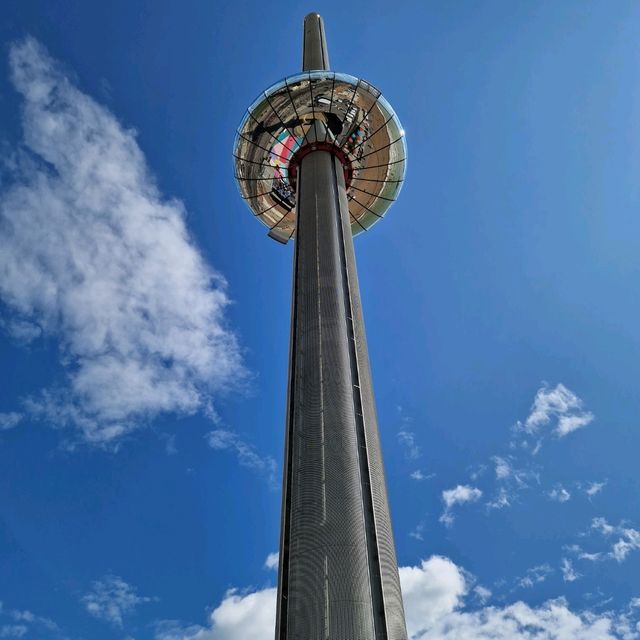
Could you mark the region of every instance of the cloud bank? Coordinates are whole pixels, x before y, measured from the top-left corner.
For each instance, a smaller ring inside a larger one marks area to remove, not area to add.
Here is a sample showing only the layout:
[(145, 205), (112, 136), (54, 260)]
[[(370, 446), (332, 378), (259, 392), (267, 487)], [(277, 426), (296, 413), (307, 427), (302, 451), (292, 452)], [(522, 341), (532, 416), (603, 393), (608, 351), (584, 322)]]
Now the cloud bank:
[(229, 302), (223, 277), (208, 266), (187, 232), (183, 204), (163, 197), (155, 183), (133, 132), (124, 128), (109, 111), (76, 88), (38, 42), (30, 38), (14, 44), (9, 51), (12, 82), (23, 99), (24, 144), (5, 161), (0, 200), (0, 298), (7, 313), (3, 325), (13, 336), (27, 342), (41, 334), (55, 338), (59, 345), (65, 381), (29, 399), (26, 410), (58, 425), (73, 425), (84, 440), (96, 444), (112, 443), (163, 411), (189, 415), (210, 405), (209, 394), (230, 388), (244, 375), (239, 346), (224, 317)]
[[(446, 557), (433, 556), (414, 567), (401, 567), (400, 572), (409, 635), (412, 640), (630, 640), (638, 637), (637, 621), (627, 612), (615, 613), (573, 612), (564, 598), (551, 599), (537, 607), (532, 607), (521, 601), (502, 607), (486, 606), (470, 611), (465, 608), (465, 597), (471, 592), (472, 580), (467, 573)], [(219, 606), (213, 609), (208, 626), (193, 625), (183, 626), (175, 621), (164, 621), (157, 626), (156, 640), (272, 640), (275, 621), (276, 589), (269, 588), (245, 593), (234, 589), (227, 592)], [(483, 588), (487, 598), (491, 593)]]

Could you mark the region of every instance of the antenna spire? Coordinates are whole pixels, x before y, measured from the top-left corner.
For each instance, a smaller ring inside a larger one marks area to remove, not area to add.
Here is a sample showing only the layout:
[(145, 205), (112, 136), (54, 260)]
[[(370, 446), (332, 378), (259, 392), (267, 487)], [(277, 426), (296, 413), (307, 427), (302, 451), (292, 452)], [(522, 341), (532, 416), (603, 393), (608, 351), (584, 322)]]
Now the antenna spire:
[(327, 45), (325, 35), (324, 21), (318, 13), (309, 13), (304, 20), (303, 43), (303, 71), (320, 70), (330, 70)]

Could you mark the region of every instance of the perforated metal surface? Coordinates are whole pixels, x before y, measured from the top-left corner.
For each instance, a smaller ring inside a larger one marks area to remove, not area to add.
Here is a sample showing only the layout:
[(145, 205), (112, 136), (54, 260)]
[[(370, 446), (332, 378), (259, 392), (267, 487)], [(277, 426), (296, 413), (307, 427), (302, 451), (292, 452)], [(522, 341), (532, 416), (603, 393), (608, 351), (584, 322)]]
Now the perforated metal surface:
[(390, 518), (359, 291), (352, 235), (377, 222), (398, 194), (404, 175), (406, 151), (404, 133), (393, 111), (373, 85), (346, 75), (329, 72), (324, 26), (318, 14), (305, 17), (303, 61), (304, 73), (286, 79), (262, 94), (249, 109), (239, 129), (235, 147), (235, 168), (241, 194), (256, 216), (271, 229), (268, 235), (284, 243), (295, 235), (292, 313), (276, 631), (276, 640), (407, 640), (402, 601)]
[(290, 387), (278, 608), (277, 640), (406, 640), (406, 631), (385, 488), (358, 287), (343, 177), (339, 161), (328, 152), (317, 151), (302, 160), (299, 187), (298, 237), (296, 241)]

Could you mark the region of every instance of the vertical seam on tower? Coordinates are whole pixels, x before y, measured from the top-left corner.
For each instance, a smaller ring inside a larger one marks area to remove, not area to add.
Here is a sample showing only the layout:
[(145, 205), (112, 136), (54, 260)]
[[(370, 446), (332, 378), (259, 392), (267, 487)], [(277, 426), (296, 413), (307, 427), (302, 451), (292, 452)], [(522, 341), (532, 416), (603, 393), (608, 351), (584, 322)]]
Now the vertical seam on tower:
[[(322, 523), (326, 528), (326, 474), (324, 396), (323, 338), (322, 325), (321, 302), (320, 248), (319, 229), (319, 211), (316, 192), (315, 212), (316, 236), (316, 257), (317, 297), (318, 328), (319, 344), (319, 368), (320, 390), (320, 416), (321, 438), (321, 467), (322, 489)], [(329, 640), (330, 620), (329, 577), (328, 557), (325, 552), (324, 561), (324, 596), (325, 600), (324, 613), (324, 632), (325, 640)]]
[(325, 432), (324, 409), (324, 386), (323, 351), (321, 305), (321, 296), (320, 257), (319, 234), (319, 214), (316, 193), (315, 213), (316, 235), (316, 266), (317, 288), (317, 303), (319, 348), (319, 369), (320, 391), (320, 416), (321, 438), (321, 453), (322, 463), (321, 467), (322, 489), (323, 525), (326, 525), (326, 480), (325, 457)]
[(371, 485), (371, 479), (368, 460), (368, 452), (361, 391), (357, 352), (355, 348), (355, 336), (349, 278), (346, 262), (346, 254), (341, 206), (338, 191), (338, 184), (336, 166), (337, 159), (332, 157), (332, 165), (334, 192), (336, 203), (336, 220), (340, 249), (340, 262), (347, 327), (348, 350), (351, 367), (352, 385), (359, 467), (361, 479), (361, 494), (363, 498), (363, 512), (365, 520), (365, 532), (371, 589), (374, 630), (376, 640), (387, 640), (388, 636), (382, 575), (378, 551), (377, 530)]

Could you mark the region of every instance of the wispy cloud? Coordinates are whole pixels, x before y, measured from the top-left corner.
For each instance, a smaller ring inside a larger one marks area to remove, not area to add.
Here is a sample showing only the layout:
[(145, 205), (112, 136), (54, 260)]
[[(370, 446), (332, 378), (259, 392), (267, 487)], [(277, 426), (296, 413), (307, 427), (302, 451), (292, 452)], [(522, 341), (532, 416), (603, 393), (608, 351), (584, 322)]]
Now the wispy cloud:
[(177, 455), (178, 451), (176, 444), (176, 438), (175, 434), (160, 434), (160, 438), (164, 443), (165, 449), (165, 453), (169, 456)]
[(572, 563), (569, 559), (563, 558), (561, 561), (561, 569), (563, 580), (566, 582), (572, 582), (580, 578), (581, 574), (577, 573), (574, 568)]
[(604, 517), (594, 517), (591, 523), (591, 529), (600, 533), (605, 536), (608, 536), (616, 532), (616, 527), (608, 523)]
[(535, 585), (545, 581), (548, 576), (552, 574), (554, 570), (547, 562), (533, 567), (527, 570), (526, 574), (516, 580), (516, 585), (521, 588), (531, 588)]
[(491, 499), (487, 501), (486, 505), (489, 510), (502, 509), (509, 507), (516, 501), (521, 492), (529, 488), (532, 482), (540, 483), (539, 472), (533, 468), (530, 463), (525, 468), (519, 465), (517, 459), (513, 455), (505, 456), (494, 455), (491, 459), (494, 465), (495, 475), (495, 480), (497, 487), (497, 491)]
[(478, 585), (473, 588), (473, 592), (481, 604), (485, 604), (489, 599), (492, 595), (492, 591), (489, 589), (481, 585)]
[(582, 560), (588, 560), (586, 561), (596, 562), (605, 558), (605, 554), (601, 552), (590, 553), (585, 551), (580, 545), (576, 544), (572, 544), (570, 545), (565, 545), (564, 548), (567, 551), (575, 555), (577, 559)]
[(135, 588), (116, 575), (108, 574), (101, 579), (94, 582), (90, 591), (82, 597), (82, 601), (86, 609), (92, 616), (110, 623), (116, 627), (121, 628), (125, 617), (133, 613), (138, 606), (155, 600), (155, 598), (140, 596)]
[(502, 509), (511, 506), (513, 497), (503, 486), (494, 497), (485, 504), (490, 509)]
[(594, 562), (609, 560), (614, 560), (622, 564), (633, 551), (640, 550), (640, 532), (623, 521), (616, 525), (612, 525), (603, 517), (594, 517), (591, 522), (589, 529), (581, 534), (584, 537), (597, 534), (609, 543), (608, 549), (591, 552), (587, 552), (578, 543), (564, 547), (579, 559)]
[(470, 471), (470, 478), (475, 481), (482, 477), (487, 472), (488, 466), (485, 464), (474, 465)]
[(416, 443), (414, 433), (406, 430), (401, 430), (397, 435), (399, 443), (404, 447), (407, 458), (414, 460), (419, 458), (421, 454), (421, 449)]
[(445, 508), (439, 520), (447, 526), (451, 526), (454, 521), (452, 510), (454, 506), (469, 503), (477, 502), (482, 496), (482, 491), (478, 488), (467, 485), (457, 485), (456, 487), (442, 492), (442, 498)]
[(427, 474), (424, 473), (420, 470), (414, 470), (410, 475), (411, 479), (418, 481), (421, 481), (430, 479), (434, 478), (436, 474), (435, 473)]
[(51, 638), (59, 638), (61, 632), (60, 628), (54, 621), (49, 618), (35, 614), (31, 611), (5, 607), (3, 602), (0, 600), (0, 638), (44, 637)]
[(12, 315), (4, 324), (19, 328), (22, 339), (34, 338), (41, 333), (58, 339), (65, 381), (31, 398), (25, 405), (32, 414), (57, 424), (74, 426), (84, 441), (96, 444), (112, 443), (162, 412), (190, 414), (208, 406), (211, 393), (231, 388), (244, 375), (238, 343), (224, 316), (229, 303), (224, 279), (207, 265), (187, 231), (183, 204), (161, 195), (132, 131), (125, 129), (109, 111), (76, 88), (38, 42), (29, 38), (10, 47), (10, 64), (13, 83), (23, 99), (24, 145), (12, 155), (0, 199), (0, 297)]
[(597, 517), (592, 520), (591, 529), (599, 533), (606, 538), (613, 537), (618, 538), (612, 545), (607, 557), (614, 559), (620, 563), (624, 561), (632, 551), (640, 550), (640, 531), (628, 526), (623, 522), (617, 525), (610, 525), (604, 517)]
[(10, 430), (14, 428), (21, 422), (23, 418), (23, 414), (16, 412), (10, 412), (6, 413), (0, 413), (0, 431), (5, 431)]
[(588, 484), (584, 490), (587, 495), (590, 498), (600, 493), (606, 485), (606, 480), (602, 482), (592, 482)]
[(513, 470), (510, 463), (506, 458), (499, 456), (494, 456), (492, 459), (495, 465), (495, 469), (496, 479), (500, 480), (504, 480), (513, 476)]
[(402, 407), (398, 405), (397, 410), (401, 423), (401, 427), (397, 434), (398, 441), (403, 448), (404, 449), (405, 457), (410, 460), (416, 460), (420, 458), (422, 454), (421, 447), (417, 444), (414, 432), (410, 428), (413, 419), (405, 414)]
[(562, 503), (569, 501), (571, 498), (571, 493), (567, 490), (561, 485), (555, 487), (547, 494), (550, 500)]
[(409, 536), (417, 540), (422, 541), (424, 540), (423, 533), (424, 535), (425, 526), (424, 522), (420, 522), (411, 532), (410, 530)]
[(236, 455), (240, 464), (265, 476), (273, 487), (276, 485), (276, 479), (277, 465), (274, 459), (270, 456), (261, 456), (256, 450), (254, 446), (241, 439), (235, 432), (225, 429), (216, 429), (205, 435), (207, 443), (210, 447), (216, 450), (225, 450), (230, 451)]
[[(542, 427), (550, 427), (555, 436), (561, 438), (591, 423), (594, 419), (594, 415), (590, 412), (583, 409), (584, 403), (577, 395), (562, 384), (550, 389), (545, 383), (537, 392), (529, 414), (525, 421), (516, 423), (516, 429), (530, 436), (541, 438)], [(539, 440), (534, 450), (539, 450), (541, 440)]]
[[(470, 474), (470, 480), (475, 484), (479, 484), (486, 497), (485, 505), (488, 512), (505, 509), (518, 502), (524, 492), (541, 483), (541, 475), (542, 465), (534, 463), (531, 455), (536, 455), (541, 450), (544, 437), (552, 432), (559, 439), (594, 420), (593, 414), (584, 410), (584, 403), (578, 396), (562, 384), (552, 388), (545, 384), (536, 393), (529, 415), (523, 422), (517, 422), (512, 429), (512, 436), (508, 445), (510, 452), (492, 455), (489, 462), (475, 465)], [(570, 491), (561, 485), (548, 489), (546, 493), (548, 499), (559, 502), (566, 502), (572, 497)], [(590, 497), (602, 489), (601, 483), (591, 483), (585, 491)], [(449, 526), (453, 521), (452, 514), (446, 508), (440, 520)], [(494, 473), (492, 486), (488, 471), (492, 465)], [(581, 483), (575, 482), (571, 485), (582, 491)]]
[(520, 466), (517, 460), (512, 456), (493, 456), (492, 460), (495, 466), (495, 475), (497, 481), (510, 486), (514, 489), (525, 489), (529, 487), (532, 482), (539, 483), (540, 479), (538, 471), (529, 463), (524, 467)]

